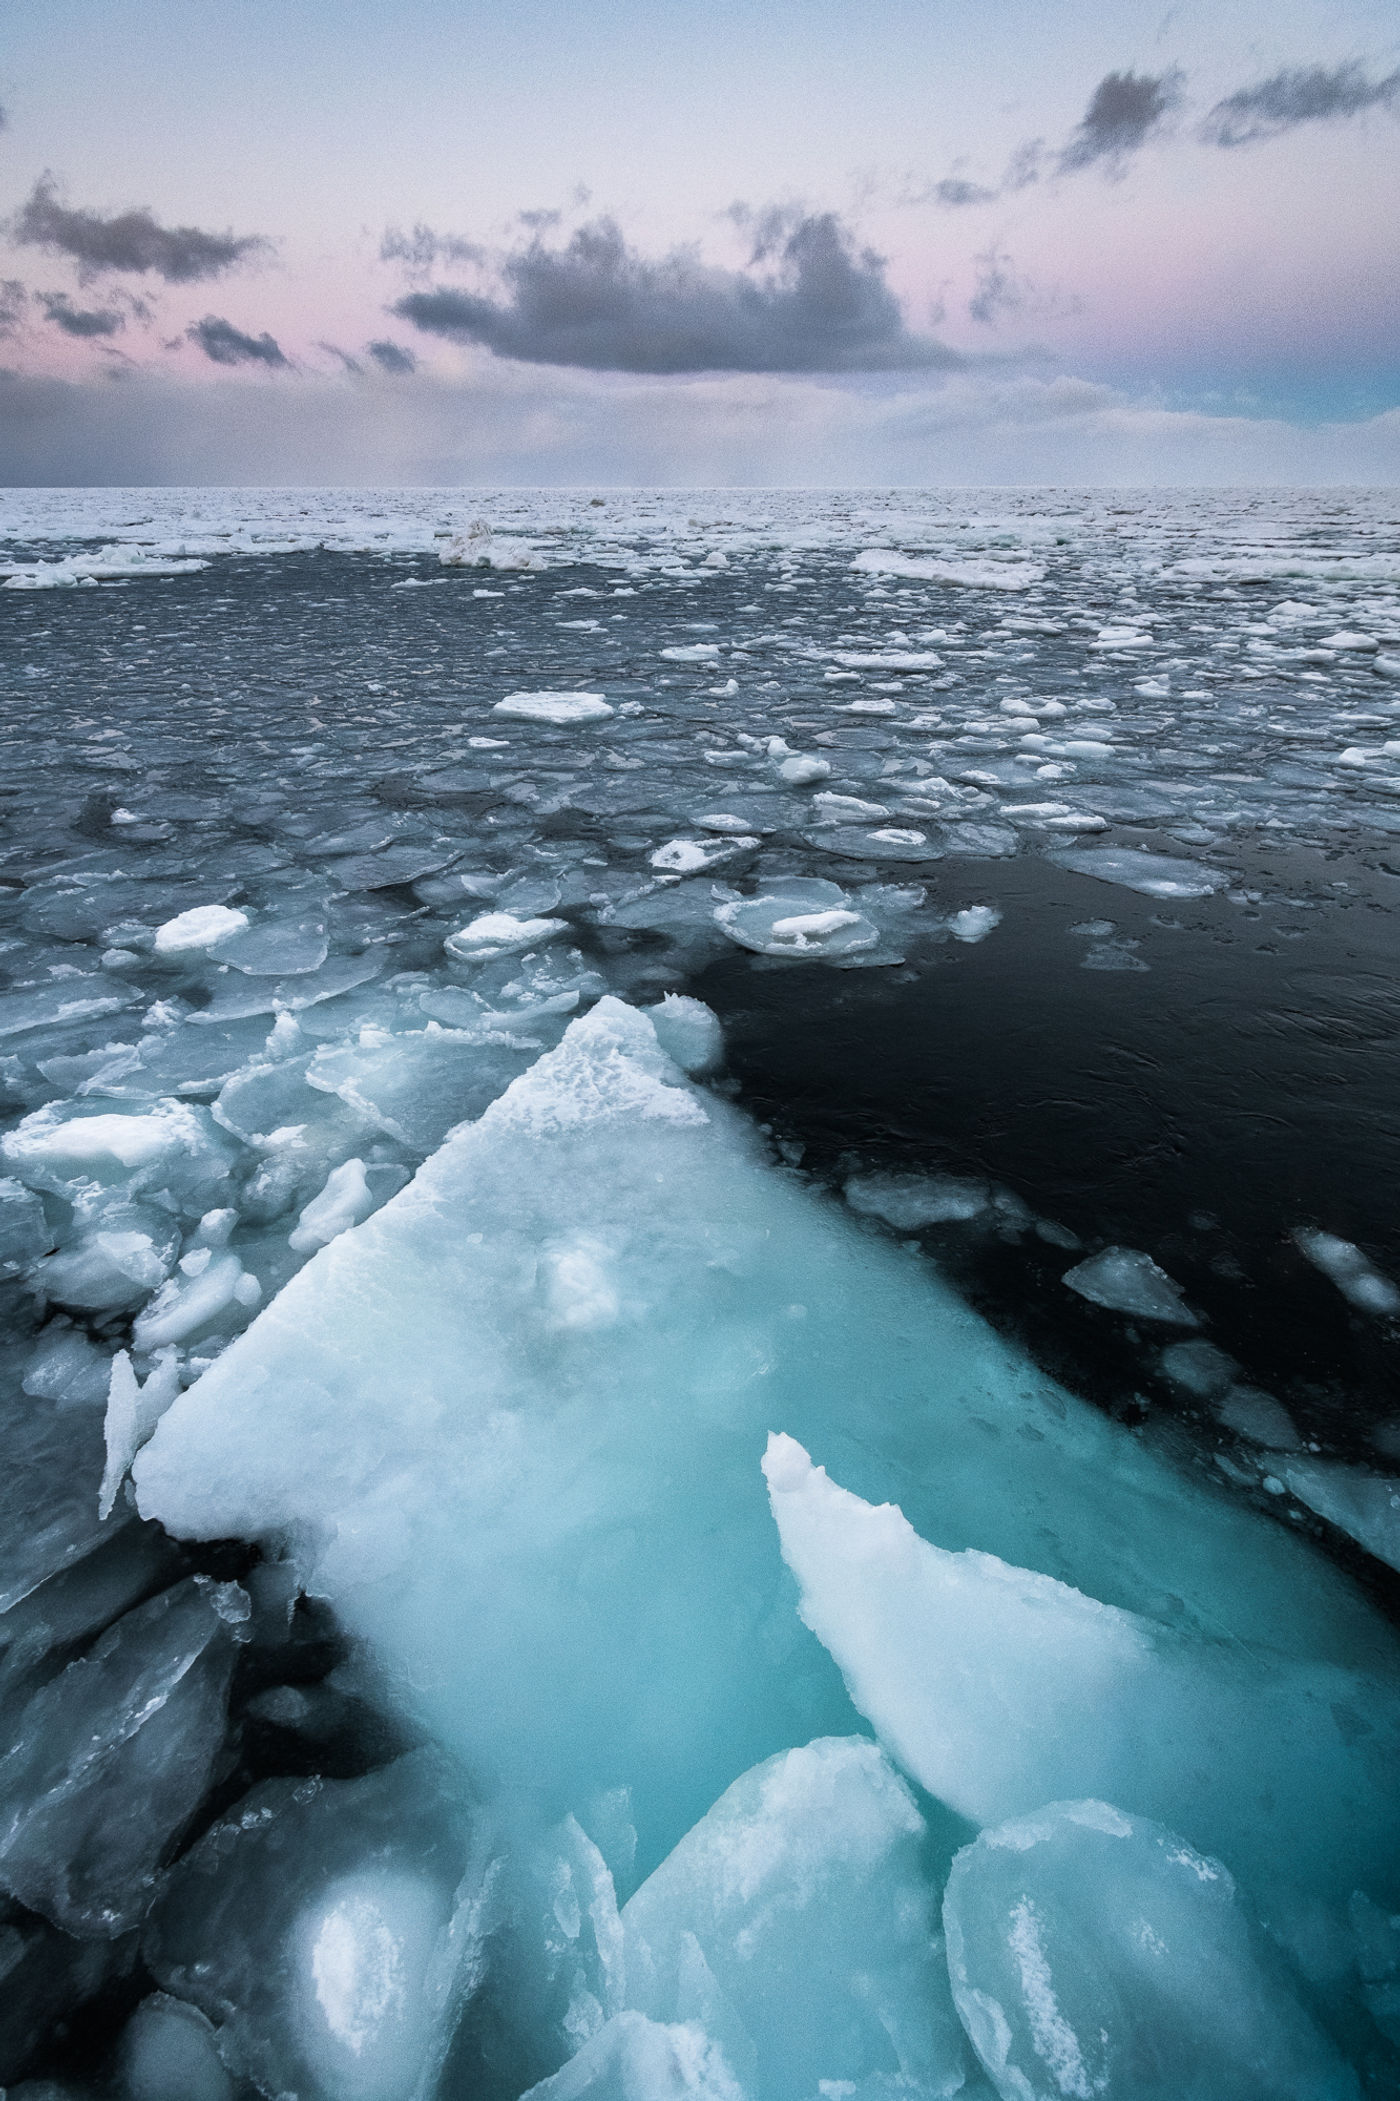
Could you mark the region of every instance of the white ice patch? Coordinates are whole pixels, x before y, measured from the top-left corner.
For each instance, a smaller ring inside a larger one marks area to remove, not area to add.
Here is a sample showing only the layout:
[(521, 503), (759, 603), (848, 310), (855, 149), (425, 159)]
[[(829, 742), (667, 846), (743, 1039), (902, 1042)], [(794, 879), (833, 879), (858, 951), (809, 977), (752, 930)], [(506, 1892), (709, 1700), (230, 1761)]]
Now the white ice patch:
[(1189, 1327), (1198, 1325), (1198, 1318), (1186, 1304), (1177, 1284), (1143, 1251), (1110, 1246), (1065, 1272), (1061, 1282), (1080, 1296), (1100, 1306), (1134, 1317)]
[(246, 930), (250, 924), (249, 915), (244, 911), (219, 904), (212, 904), (189, 909), (157, 927), (154, 941), (155, 953), (163, 955), (193, 954), (210, 949), (224, 937)]
[(548, 917), (518, 918), (508, 912), (489, 912), (481, 915), (445, 938), (442, 946), (449, 956), (462, 961), (483, 961), (536, 948), (550, 942), (569, 929), (566, 921)]
[(1024, 590), (1044, 580), (1044, 565), (1024, 560), (942, 560), (924, 557), (911, 557), (885, 549), (865, 549), (856, 556), (850, 567), (856, 571), (926, 580), (938, 583), (1009, 590)]
[(614, 708), (602, 695), (589, 693), (537, 691), (511, 693), (496, 703), (492, 711), (494, 715), (557, 726), (568, 726), (606, 719), (614, 714)]

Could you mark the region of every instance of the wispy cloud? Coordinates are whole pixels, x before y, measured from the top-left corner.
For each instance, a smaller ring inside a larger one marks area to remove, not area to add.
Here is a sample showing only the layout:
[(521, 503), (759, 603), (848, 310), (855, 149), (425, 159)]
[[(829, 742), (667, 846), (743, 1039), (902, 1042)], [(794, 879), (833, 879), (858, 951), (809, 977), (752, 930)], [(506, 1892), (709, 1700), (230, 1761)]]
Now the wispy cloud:
[(953, 367), (963, 360), (936, 342), (908, 331), (878, 254), (857, 247), (848, 229), (833, 213), (741, 214), (754, 240), (750, 267), (739, 271), (707, 265), (688, 249), (649, 259), (630, 247), (616, 222), (604, 217), (577, 229), (563, 245), (550, 245), (539, 231), (500, 264), (503, 297), (444, 286), (405, 295), (392, 310), (420, 330), (465, 343), (480, 343), (499, 356), (529, 362), (638, 373), (739, 372), (840, 372)]
[(255, 337), (239, 330), (224, 318), (208, 315), (187, 329), (187, 338), (198, 346), (211, 361), (222, 366), (257, 364), (272, 368), (289, 368), (289, 361), (274, 338), (267, 332)]
[(61, 203), (53, 177), (44, 176), (9, 224), (11, 240), (72, 258), (84, 279), (112, 272), (154, 274), (169, 283), (180, 284), (215, 278), (238, 264), (269, 250), (271, 244), (262, 236), (212, 232), (192, 226), (163, 227), (147, 208), (135, 208), (109, 216)]
[(1400, 104), (1400, 69), (1374, 81), (1356, 61), (1328, 69), (1320, 65), (1284, 70), (1224, 98), (1211, 109), (1201, 126), (1201, 136), (1208, 142), (1228, 149), (1270, 138), (1306, 123), (1349, 119), (1377, 106), (1395, 110)]
[(396, 228), (388, 228), (381, 239), (380, 257), (383, 261), (404, 263), (414, 271), (427, 272), (441, 263), (479, 263), (485, 261), (485, 252), (479, 245), (453, 235), (441, 235), (422, 222), (417, 222), (408, 233)]

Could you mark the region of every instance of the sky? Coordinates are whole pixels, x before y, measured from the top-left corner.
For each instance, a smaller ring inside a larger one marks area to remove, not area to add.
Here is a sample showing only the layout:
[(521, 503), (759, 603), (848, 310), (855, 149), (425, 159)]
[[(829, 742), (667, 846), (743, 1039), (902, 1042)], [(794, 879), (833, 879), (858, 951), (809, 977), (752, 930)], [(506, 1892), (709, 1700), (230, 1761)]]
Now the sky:
[(748, 0), (510, 0), (6, 0), (0, 46), (0, 475), (3, 483), (618, 484), (1393, 482), (1400, 479), (1400, 19), (1392, 0)]

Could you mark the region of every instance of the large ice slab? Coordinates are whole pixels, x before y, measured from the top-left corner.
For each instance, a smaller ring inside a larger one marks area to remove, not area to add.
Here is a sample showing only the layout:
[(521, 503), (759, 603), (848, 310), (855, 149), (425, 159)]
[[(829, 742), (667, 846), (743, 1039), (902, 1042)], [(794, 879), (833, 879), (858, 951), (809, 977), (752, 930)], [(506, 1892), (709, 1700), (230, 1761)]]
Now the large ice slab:
[(320, 1252), (166, 1414), (133, 1468), (142, 1508), (181, 1535), (285, 1541), (305, 1577), (373, 1647), (431, 1726), (483, 1782), (538, 1791), (556, 1817), (613, 1788), (631, 1787), (645, 1872), (747, 1768), (794, 1743), (856, 1726), (840, 1677), (800, 1627), (764, 1500), (757, 1460), (775, 1422), (814, 1442), (859, 1492), (898, 1500), (929, 1537), (1033, 1566), (1098, 1598), (1220, 1639), (1396, 1670), (1393, 1639), (1347, 1584), (1298, 1542), (1163, 1463), (1144, 1443), (1071, 1398), (995, 1335), (935, 1274), (771, 1167), (755, 1130), (723, 1101), (684, 1081), (643, 1013), (605, 998), (471, 1124), (456, 1130), (401, 1194)]
[(966, 1817), (983, 1824), (1026, 1813), (1045, 1801), (1093, 1794), (1168, 1823), (1236, 1866), (1259, 1889), (1296, 1884), (1343, 1901), (1356, 1885), (1400, 1889), (1400, 1828), (1392, 1780), (1400, 1750), (1400, 1691), (1335, 1665), (1243, 1651), (1200, 1633), (1184, 1635), (1039, 1574), (976, 1551), (946, 1552), (920, 1538), (895, 1505), (872, 1506), (840, 1487), (788, 1436), (770, 1442), (765, 1468), (784, 1554), (800, 1585), (802, 1616), (840, 1664), (854, 1700), (908, 1773)]

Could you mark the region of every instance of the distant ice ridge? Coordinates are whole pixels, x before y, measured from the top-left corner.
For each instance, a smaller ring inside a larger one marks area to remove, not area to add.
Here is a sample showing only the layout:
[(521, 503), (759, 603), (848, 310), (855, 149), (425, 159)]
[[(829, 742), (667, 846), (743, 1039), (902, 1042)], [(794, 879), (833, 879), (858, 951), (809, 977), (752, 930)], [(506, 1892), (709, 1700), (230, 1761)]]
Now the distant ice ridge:
[[(476, 1992), (516, 2038), (518, 2087), (542, 2080), (538, 2101), (624, 2094), (808, 2101), (825, 2080), (934, 2096), (1077, 2094), (1033, 2069), (1046, 2036), (1069, 2035), (1096, 2093), (1143, 2101), (1131, 2068), (1149, 2047), (1202, 2076), (1201, 2094), (1356, 2093), (1294, 1970), (1328, 1934), (1352, 1946), (1349, 1898), (1400, 1909), (1393, 1774), (1400, 1733), (1400, 1669), (1392, 1637), (1351, 1590), (1299, 1543), (1213, 1494), (1041, 1376), (928, 1270), (773, 1169), (744, 1118), (683, 1075), (714, 1061), (704, 1009), (679, 1000), (649, 1016), (606, 997), (367, 1221), (341, 1230), (163, 1416), (134, 1466), (141, 1507), (184, 1536), (262, 1538), (368, 1642), (400, 1695), (469, 1777), (499, 1869), (441, 1860), (430, 1897), (403, 1896), (402, 1961), (444, 1979), (441, 2010)], [(1090, 1799), (1113, 1807), (1045, 1825), (1053, 1841), (1024, 1892), (966, 1866), (949, 1890), (952, 1987), (980, 2072), (953, 2017), (934, 1919), (950, 1856), (969, 1831)], [(1156, 1995), (1097, 1998), (1143, 1958), (1123, 1938), (1118, 1891), (1163, 1944)], [(407, 2098), (443, 2043), (444, 2010), (420, 2024), (384, 2094)], [(1211, 1974), (1259, 2015), (1228, 2035), (1203, 2012)], [(163, 1927), (161, 1981), (221, 2017), (172, 1964), (195, 1961)], [(430, 1954), (459, 1912), (484, 1954)], [(1176, 1859), (1224, 1863), (1199, 1901)], [(929, 1825), (896, 1768), (946, 1806)], [(1332, 1982), (1321, 1997), (1347, 2034), (1349, 1989)], [(349, 2006), (377, 2003), (359, 1954)], [(1068, 1903), (1082, 1923), (1061, 1942), (1050, 1924)], [(232, 2003), (262, 1975), (250, 1946)], [(346, 1942), (381, 1930), (342, 1909)], [(1269, 1954), (1250, 1904), (1289, 1952)], [(765, 1444), (776, 1529), (761, 1493)]]

